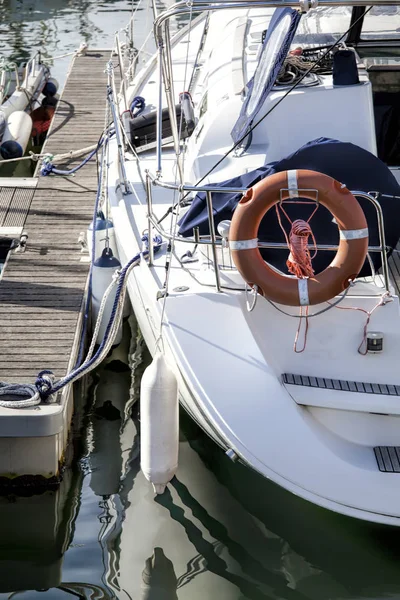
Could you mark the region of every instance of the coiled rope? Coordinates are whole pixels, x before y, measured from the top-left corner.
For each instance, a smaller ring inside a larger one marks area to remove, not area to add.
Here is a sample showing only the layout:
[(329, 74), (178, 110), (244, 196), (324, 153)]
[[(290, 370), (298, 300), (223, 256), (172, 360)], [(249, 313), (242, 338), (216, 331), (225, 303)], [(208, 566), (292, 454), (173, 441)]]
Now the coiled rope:
[[(318, 203), (308, 220), (298, 219), (292, 222), (281, 204), (280, 209), (291, 225), (291, 229), (288, 236), (282, 223), (278, 206), (276, 204), (276, 211), (278, 222), (284, 234), (290, 253), (286, 263), (289, 272), (299, 278), (308, 278), (314, 276), (314, 270), (312, 266), (312, 259), (316, 257), (317, 251), (316, 241), (310, 223), (311, 220), (318, 208)], [(312, 257), (308, 247), (308, 240), (311, 235), (314, 246), (314, 253)], [(304, 204), (310, 204), (305, 201)]]

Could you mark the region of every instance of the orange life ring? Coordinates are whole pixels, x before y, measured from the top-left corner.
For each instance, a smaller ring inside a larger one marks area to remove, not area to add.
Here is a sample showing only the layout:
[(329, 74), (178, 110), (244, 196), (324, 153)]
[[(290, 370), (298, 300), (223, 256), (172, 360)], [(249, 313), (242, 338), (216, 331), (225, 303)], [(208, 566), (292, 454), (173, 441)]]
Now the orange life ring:
[[(233, 215), (229, 235), (229, 243), (235, 265), (247, 283), (251, 286), (256, 285), (260, 294), (277, 303), (290, 306), (302, 306), (319, 304), (331, 299), (346, 289), (351, 281), (355, 279), (364, 264), (368, 248), (368, 229), (364, 213), (356, 199), (345, 186), (328, 176), (317, 172), (306, 170), (295, 170), (278, 173), (265, 178), (248, 190), (241, 199)], [(299, 197), (315, 200), (318, 191), (318, 201), (332, 213), (339, 227), (340, 241), (335, 258), (325, 270), (311, 278), (301, 279), (283, 274), (275, 270), (264, 261), (258, 248), (257, 234), (261, 220), (270, 208), (281, 201)]]

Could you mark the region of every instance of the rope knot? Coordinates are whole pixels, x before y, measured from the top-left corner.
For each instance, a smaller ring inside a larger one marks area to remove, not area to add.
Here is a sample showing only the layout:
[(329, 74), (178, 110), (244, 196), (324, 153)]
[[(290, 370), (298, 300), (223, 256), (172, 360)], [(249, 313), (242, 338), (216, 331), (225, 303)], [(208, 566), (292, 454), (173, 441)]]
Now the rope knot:
[(312, 267), (312, 258), (308, 246), (308, 239), (311, 235), (315, 246), (316, 243), (310, 224), (302, 219), (298, 219), (293, 222), (289, 236), (289, 244), (290, 254), (286, 264), (290, 273), (299, 278), (308, 278), (314, 276), (314, 271)]
[(55, 378), (54, 373), (50, 370), (43, 370), (38, 373), (35, 383), (36, 388), (42, 398), (48, 398), (51, 394), (52, 389)]
[[(162, 245), (162, 238), (159, 234), (155, 234), (154, 236), (153, 234), (153, 248), (155, 253), (157, 253), (160, 249)], [(143, 242), (142, 251), (143, 252), (145, 252), (149, 250), (149, 236), (146, 229), (143, 233), (141, 240)]]
[(145, 99), (141, 96), (135, 96), (131, 104), (130, 108), (130, 112), (133, 118), (134, 118), (140, 115), (144, 110), (146, 106), (146, 104)]
[(43, 164), (41, 168), (41, 175), (43, 176), (47, 176), (51, 174), (53, 170), (54, 166), (51, 162), (47, 162)]

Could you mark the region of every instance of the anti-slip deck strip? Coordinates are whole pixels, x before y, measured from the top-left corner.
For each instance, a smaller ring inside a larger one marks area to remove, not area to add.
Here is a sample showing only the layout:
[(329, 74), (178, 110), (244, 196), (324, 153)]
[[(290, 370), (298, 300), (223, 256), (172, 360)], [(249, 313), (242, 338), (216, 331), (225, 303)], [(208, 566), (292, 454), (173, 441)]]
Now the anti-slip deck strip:
[(379, 446), (374, 448), (374, 451), (378, 466), (379, 470), (382, 472), (396, 473), (400, 473), (400, 447), (390, 446)]
[(326, 389), (351, 392), (381, 395), (385, 395), (400, 396), (400, 385), (384, 384), (371, 383), (351, 381), (300, 375), (284, 373), (282, 376), (283, 383), (293, 385), (304, 386), (314, 388)]

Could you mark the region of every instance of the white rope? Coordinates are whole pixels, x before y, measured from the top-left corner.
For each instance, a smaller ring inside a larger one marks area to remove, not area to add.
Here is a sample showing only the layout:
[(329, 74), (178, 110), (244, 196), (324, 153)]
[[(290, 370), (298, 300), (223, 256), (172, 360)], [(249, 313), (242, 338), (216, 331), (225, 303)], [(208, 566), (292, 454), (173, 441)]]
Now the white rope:
[[(113, 289), (116, 285), (118, 281), (119, 275), (118, 269), (114, 274), (111, 282), (105, 292), (102, 299), (100, 306), (98, 315), (94, 329), (90, 346), (86, 357), (85, 362), (89, 361), (93, 354), (94, 349), (96, 345), (96, 342), (98, 335), (102, 322), (107, 301)], [(114, 323), (117, 321), (114, 319)]]
[(56, 162), (60, 162), (73, 159), (79, 157), (84, 154), (88, 154), (92, 151), (97, 148), (97, 143), (87, 147), (61, 154), (53, 155), (49, 153), (39, 153), (39, 154), (29, 151), (29, 155), (23, 157), (7, 159), (1, 162), (7, 162), (7, 163), (31, 160), (36, 162), (40, 160), (47, 160)]
[(57, 154), (53, 156), (50, 155), (51, 160), (57, 162), (59, 162), (71, 159), (76, 157), (80, 157), (83, 154), (88, 154), (95, 149), (96, 149), (98, 144), (94, 144), (92, 145), (87, 147), (61, 154)]
[[(253, 285), (250, 289), (251, 289), (251, 293), (250, 295), (249, 290), (249, 286), (246, 282), (245, 288), (246, 306), (248, 312), (252, 312), (254, 309), (256, 305), (258, 297), (258, 285)], [(251, 294), (253, 297), (252, 298), (251, 303), (249, 302), (249, 298)]]
[(81, 56), (85, 54), (88, 48), (87, 44), (84, 42), (82, 42), (79, 47), (79, 48), (73, 51), (60, 55), (53, 57), (46, 57), (46, 61), (53, 62), (53, 61), (65, 58), (69, 56)]
[[(22, 384), (14, 384), (0, 383), (0, 398), (7, 398), (4, 400), (0, 400), (0, 407), (5, 408), (26, 408), (40, 404), (41, 400), (39, 393), (34, 384), (20, 385)], [(25, 398), (21, 400), (11, 400), (12, 397), (20, 397), (20, 396)]]

